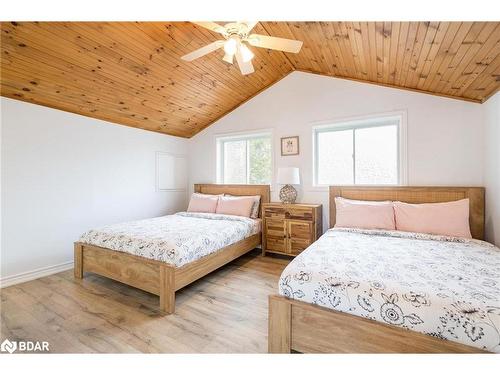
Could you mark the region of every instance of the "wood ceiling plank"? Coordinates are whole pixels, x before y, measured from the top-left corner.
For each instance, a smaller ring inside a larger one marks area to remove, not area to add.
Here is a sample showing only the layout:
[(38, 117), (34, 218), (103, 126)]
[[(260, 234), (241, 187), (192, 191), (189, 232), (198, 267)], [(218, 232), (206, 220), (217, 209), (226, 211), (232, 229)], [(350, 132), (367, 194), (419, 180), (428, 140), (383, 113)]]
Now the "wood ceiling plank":
[(449, 26), (449, 22), (439, 22), (438, 29), (431, 44), (427, 57), (425, 58), (423, 67), (419, 71), (419, 75), (418, 80), (415, 84), (415, 87), (421, 89), (429, 75), (431, 74), (431, 69), (441, 46)]
[(376, 26), (375, 22), (367, 22), (368, 29), (369, 49), (370, 63), (372, 71), (372, 82), (378, 82), (378, 73), (377, 54), (376, 31)]
[(369, 79), (369, 66), (367, 50), (365, 48), (365, 44), (363, 40), (362, 33), (361, 22), (352, 22), (352, 38), (350, 37), (355, 45), (356, 50), (356, 54), (358, 55), (360, 66), (361, 64), (361, 69), (360, 73), (362, 77), (362, 79), (367, 80)]
[[(19, 81), (23, 83), (23, 91), (31, 91), (33, 81), (39, 87), (41, 83), (52, 82), (59, 82), (61, 73), (71, 78), (71, 81), (66, 79), (64, 85), (59, 85), (59, 89), (54, 91), (60, 91), (60, 100), (64, 100), (65, 87), (74, 92), (79, 93), (83, 101), (87, 102), (94, 92), (98, 95), (93, 99), (96, 101), (106, 101), (110, 106), (123, 107), (123, 105), (132, 106), (142, 104), (142, 111), (150, 112), (158, 112), (159, 108), (149, 108), (149, 106), (143, 103), (145, 101), (143, 97), (134, 96), (126, 103), (119, 100), (120, 87), (111, 86), (109, 91), (102, 91), (104, 86), (101, 80), (98, 90), (94, 82), (88, 82), (77, 77), (74, 70), (68, 69), (61, 65), (53, 67), (49, 64), (37, 65), (33, 65), (29, 60), (25, 61), (23, 57), (17, 56), (15, 63), (15, 71), (24, 73), (25, 81), (21, 81), (22, 77), (18, 77)], [(4, 62), (8, 62), (3, 67), (6, 76), (15, 75), (15, 72), (9, 74), (9, 67), (8, 58), (4, 58)], [(38, 58), (38, 62), (44, 62), (44, 56)], [(32, 56), (37, 56), (32, 50)]]
[(358, 79), (358, 70), (349, 42), (349, 37), (344, 27), (343, 28), (344, 22), (334, 22), (333, 27), (335, 31), (335, 39), (339, 46), (339, 52), (341, 55), (343, 60), (346, 65), (346, 69), (347, 75)]
[[(159, 113), (163, 113), (163, 116), (169, 116), (170, 121), (172, 117), (179, 121), (185, 121), (186, 117), (176, 113), (171, 109), (166, 109), (161, 111), (156, 108), (150, 108), (142, 98), (131, 99), (127, 103), (118, 101), (118, 96), (113, 96), (106, 92), (96, 92), (93, 86), (87, 86), (83, 83), (77, 80), (71, 84), (67, 82), (63, 85), (51, 85), (52, 82), (57, 82), (58, 77), (48, 70), (46, 65), (43, 72), (34, 71), (33, 66), (25, 63), (20, 59), (16, 59), (16, 71), (10, 71), (9, 67), (3, 67), (7, 77), (15, 77), (23, 94), (41, 91), (39, 95), (54, 95), (59, 98), (59, 101), (63, 100), (74, 95), (78, 97), (82, 106), (92, 106), (92, 104), (104, 104), (112, 110), (118, 111), (127, 116), (135, 117), (137, 113), (141, 113), (144, 120), (148, 120), (148, 117), (154, 118)], [(27, 75), (33, 77), (28, 81), (24, 81)], [(193, 114), (191, 118), (197, 118), (198, 114)], [(139, 106), (141, 108), (140, 112), (136, 111)], [(3, 80), (8, 83), (8, 78)], [(205, 116), (199, 116), (203, 119)]]
[(424, 24), (427, 26), (425, 35), (422, 40), (419, 51), (417, 56), (417, 51), (413, 51), (412, 57), (410, 65), (410, 74), (407, 78), (405, 85), (411, 87), (416, 87), (424, 66), (426, 60), (436, 36), (439, 26), (439, 22), (429, 22)]
[[(489, 23), (484, 30), (485, 31), (484, 35), (480, 35), (471, 48), (467, 57), (462, 60), (461, 65), (464, 67), (460, 74), (453, 75), (450, 79), (450, 84), (445, 87), (443, 91), (451, 93), (453, 95), (461, 96), (470, 84), (484, 71), (500, 52), (500, 26), (495, 27), (494, 26), (490, 34), (489, 30), (493, 25)], [(499, 31), (496, 38), (491, 36), (497, 28)]]
[(493, 86), (497, 85), (500, 86), (500, 55), (497, 55), (494, 59), (489, 65), (483, 72), (480, 77), (477, 77), (466, 89), (463, 96), (468, 97), (481, 98), (483, 100), (491, 96), (491, 90), (496, 91)]
[[(116, 94), (121, 92), (126, 94), (127, 91), (134, 90), (134, 87), (121, 87), (122, 83), (118, 81), (117, 85), (113, 80), (108, 82), (107, 77), (98, 74), (103, 70), (96, 70), (97, 74), (90, 80), (85, 79), (86, 70), (82, 70), (80, 66), (76, 66), (65, 62), (60, 56), (48, 57), (35, 48), (34, 42), (27, 47), (5, 46), (7, 52), (9, 48), (20, 49), (24, 49), (29, 48), (31, 57), (45, 64), (31, 64), (29, 59), (26, 60), (20, 52), (16, 60), (16, 64), (22, 71), (23, 67), (26, 74), (31, 73), (30, 77), (44, 77), (42, 73), (51, 74), (48, 79), (58, 82), (62, 78), (58, 78), (58, 74), (66, 75), (64, 87), (71, 87), (77, 92), (82, 92), (91, 93), (99, 89), (100, 98), (105, 98), (106, 92), (102, 90), (108, 88), (108, 93), (116, 99), (113, 104), (118, 105), (120, 101)], [(141, 103), (141, 111), (148, 111), (149, 105), (145, 104), (148, 97), (144, 92), (141, 96), (132, 96), (124, 104), (132, 106), (137, 111), (137, 101)], [(161, 112), (161, 107), (156, 107), (151, 109), (153, 110)], [(69, 80), (79, 80), (73, 86)], [(207, 114), (200, 111), (200, 115), (205, 117)], [(95, 86), (98, 79), (99, 85)], [(4, 61), (9, 62), (8, 58)], [(25, 85), (29, 86), (27, 81)]]
[(319, 53), (316, 49), (316, 43), (314, 43), (314, 37), (309, 31), (309, 27), (307, 21), (302, 23), (295, 23), (292, 31), (294, 36), (300, 35), (300, 39), (298, 39), (303, 41), (303, 45), (301, 49), (301, 54), (305, 57), (300, 61), (300, 65), (308, 68), (314, 71), (324, 71), (321, 66), (317, 59)]
[[(163, 60), (158, 60), (151, 62), (153, 54), (158, 48), (145, 49), (146, 40), (143, 37), (143, 43), (134, 48), (134, 44), (128, 41), (126, 48), (120, 48), (121, 43), (116, 43), (113, 45), (114, 51), (99, 43), (106, 41), (110, 44), (115, 40), (121, 40), (126, 33), (119, 33), (109, 28), (101, 30), (94, 30), (92, 26), (88, 26), (81, 31), (88, 43), (98, 43), (97, 46), (92, 48), (92, 44), (88, 45), (90, 52), (94, 48), (101, 54), (105, 54), (109, 57), (114, 60), (120, 59), (118, 66), (124, 65), (133, 71), (138, 70), (137, 78), (141, 75), (140, 79), (145, 83), (142, 86), (153, 88), (156, 86), (160, 87), (165, 79), (170, 84), (176, 82), (170, 77), (167, 78), (165, 73), (174, 73), (185, 79), (176, 84), (191, 90), (198, 95), (202, 95), (209, 99), (212, 96), (213, 82), (210, 78), (205, 76), (197, 77), (190, 75), (186, 67), (175, 68), (178, 64), (178, 60), (175, 56), (168, 64), (162, 64)], [(200, 84), (204, 86), (208, 89), (201, 91), (197, 90)], [(213, 99), (218, 98), (214, 94)]]
[[(330, 47), (330, 43), (322, 43), (320, 46), (321, 50), (324, 55), (325, 59), (324, 63), (326, 64), (323, 71), (327, 71), (334, 75), (342, 75), (338, 67), (340, 65), (338, 58)], [(327, 28), (325, 28), (325, 23), (318, 23), (316, 28), (319, 36), (320, 35), (326, 40), (331, 40), (332, 36), (329, 33)]]
[(392, 22), (384, 22), (383, 31), (383, 82), (389, 82), (390, 80), (389, 76), (390, 76), (389, 68), (390, 64), (390, 56), (391, 58), (390, 50), (392, 35)]
[(410, 23), (408, 22), (402, 22), (401, 24), (398, 43), (397, 48), (397, 56), (395, 66), (395, 72), (394, 79), (392, 83), (397, 86), (401, 80), (402, 73), (403, 67), (403, 63), (405, 55), (406, 43), (408, 36), (409, 29)]
[(384, 22), (375, 22), (375, 31), (376, 55), (376, 59), (377, 63), (376, 68), (377, 82), (383, 82), (384, 80), (383, 72), (384, 54)]
[(387, 82), (390, 84), (394, 84), (396, 73), (397, 56), (399, 40), (401, 24), (401, 22), (392, 22), (391, 37), (389, 41), (389, 54), (388, 73)]
[(500, 79), (500, 75), (496, 75), (496, 78), (489, 81), (490, 83), (486, 85), (485, 86), (485, 90), (483, 91), (489, 93), (484, 96), (482, 96), (482, 103), (483, 103), (491, 97), (493, 96), (500, 91), (500, 83), (499, 85)]
[(461, 73), (464, 71), (461, 68), (462, 64), (462, 60), (466, 57), (470, 49), (475, 43), (481, 32), (485, 28), (485, 23), (479, 22), (474, 22), (468, 32), (460, 43), (458, 48), (454, 54), (446, 69), (434, 87), (435, 90), (439, 92), (447, 92), (444, 87), (452, 85), (451, 79), (452, 75), (458, 71)]
[(223, 50), (216, 51), (192, 62), (179, 59), (185, 54), (221, 38), (217, 34), (188, 22), (55, 22), (0, 23), (2, 47), (1, 95), (143, 129), (187, 137), (194, 135), (294, 70), (298, 70), (468, 100), (482, 102), (500, 87), (500, 23), (495, 22), (258, 22), (252, 32), (303, 41), (303, 48), (298, 55), (253, 47), (255, 73), (243, 77), (237, 66), (222, 62)]
[(406, 78), (409, 73), (410, 67), (410, 62), (418, 32), (420, 26), (420, 22), (410, 22), (404, 53), (403, 61), (402, 63), (400, 80), (396, 84), (405, 87)]
[(417, 32), (415, 36), (415, 40), (412, 49), (410, 53), (409, 64), (408, 70), (402, 86), (407, 87), (411, 87), (410, 83), (415, 73), (416, 68), (421, 51), (429, 26), (430, 22), (419, 22)]
[(347, 62), (345, 61), (341, 51), (340, 45), (338, 44), (338, 40), (333, 23), (327, 22), (329, 23), (323, 23), (322, 27), (323, 33), (327, 36), (326, 40), (328, 41), (327, 45), (332, 55), (335, 56), (335, 62), (336, 60), (335, 68), (338, 72), (337, 75), (345, 77), (350, 75), (347, 68)]
[(350, 56), (350, 60), (353, 61), (354, 65), (355, 77), (358, 79), (365, 79), (363, 72), (364, 68), (361, 62), (354, 34), (353, 27), (351, 22), (341, 22), (339, 24), (346, 52)]
[(449, 66), (451, 62), (455, 56), (462, 42), (472, 26), (474, 22), (462, 22), (459, 26), (457, 31), (453, 33), (453, 29), (448, 29), (448, 33), (450, 37), (449, 44), (443, 49), (443, 53), (440, 55), (438, 60), (440, 61), (439, 66), (431, 79), (426, 80), (426, 84), (424, 84), (424, 89), (429, 91), (433, 91), (437, 86), (444, 75)]
[(461, 22), (451, 22), (448, 27), (446, 31), (445, 35), (433, 62), (432, 61), (431, 67), (422, 87), (418, 87), (427, 91), (434, 80), (439, 78), (441, 74), (439, 70), (443, 61), (447, 55), (450, 47), (453, 42), (455, 35), (459, 31), (462, 24)]
[[(127, 89), (131, 92), (134, 92), (145, 99), (154, 100), (157, 98), (158, 94), (154, 92), (152, 94), (148, 92), (152, 86), (161, 81), (160, 77), (152, 77), (153, 81), (150, 82), (147, 75), (137, 73), (137, 68), (141, 67), (141, 62), (128, 62), (124, 54), (119, 55), (121, 60), (119, 64), (113, 63), (107, 67), (107, 51), (104, 46), (98, 47), (94, 45), (85, 45), (85, 40), (91, 33), (87, 30), (84, 38), (80, 38), (78, 43), (83, 43), (81, 46), (89, 51), (85, 53), (80, 53), (73, 57), (70, 55), (58, 55), (55, 49), (59, 47), (66, 51), (71, 49), (71, 44), (65, 44), (65, 39), (59, 37), (58, 41), (49, 52), (52, 57), (52, 62), (63, 61), (69, 61), (72, 65), (72, 69), (78, 69), (82, 66), (94, 75), (93, 80), (102, 80), (104, 76), (108, 76), (112, 79), (111, 84), (128, 82), (129, 86)], [(53, 38), (45, 37), (38, 44), (48, 46)], [(184, 92), (191, 93), (195, 93), (196, 86), (187, 86)], [(62, 29), (59, 33), (69, 34), (70, 30)], [(94, 48), (100, 53), (93, 55)], [(99, 69), (97, 68), (106, 66), (108, 69)], [(31, 40), (36, 42), (36, 38), (32, 36)], [(37, 29), (37, 36), (42, 32)], [(110, 56), (113, 61), (115, 56)], [(194, 98), (188, 98), (191, 102)], [(51, 27), (55, 30), (55, 25)], [(88, 63), (86, 66), (84, 62)], [(136, 79), (140, 77), (139, 81)], [(100, 39), (105, 40), (105, 38)]]
[[(65, 95), (64, 100), (66, 105), (64, 111), (70, 112), (98, 119), (151, 131), (160, 132), (164, 131), (165, 126), (153, 120), (147, 120), (137, 117), (130, 117), (124, 116), (122, 112), (117, 112), (107, 105), (104, 105), (92, 103), (91, 112), (88, 107), (81, 104), (80, 98), (71, 93)], [(13, 99), (20, 100), (53, 108), (60, 109), (61, 97), (43, 92), (43, 95), (37, 95), (35, 98), (32, 93), (24, 94), (19, 94), (19, 90), (24, 86), (4, 81), (2, 84), (2, 96), (8, 97)], [(184, 137), (186, 127), (183, 125), (181, 130), (176, 126), (169, 125), (169, 134)]]
[(315, 22), (306, 22), (305, 24), (306, 28), (305, 32), (307, 35), (307, 45), (310, 50), (311, 60), (313, 64), (316, 71), (326, 71), (330, 74), (332, 74), (332, 69), (326, 64), (324, 55), (323, 50), (324, 46), (314, 41), (320, 38), (324, 38), (325, 36), (321, 27)]

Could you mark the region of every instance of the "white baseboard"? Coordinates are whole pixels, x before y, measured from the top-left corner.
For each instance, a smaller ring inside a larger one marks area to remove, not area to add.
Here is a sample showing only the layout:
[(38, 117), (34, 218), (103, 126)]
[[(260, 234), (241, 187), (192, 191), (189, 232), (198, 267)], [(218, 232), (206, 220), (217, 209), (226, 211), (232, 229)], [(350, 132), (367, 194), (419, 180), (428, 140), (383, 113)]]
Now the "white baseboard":
[(67, 262), (56, 265), (40, 268), (31, 271), (25, 272), (15, 275), (0, 278), (0, 288), (8, 287), (9, 286), (22, 283), (39, 278), (57, 273), (68, 270), (73, 268), (74, 261)]

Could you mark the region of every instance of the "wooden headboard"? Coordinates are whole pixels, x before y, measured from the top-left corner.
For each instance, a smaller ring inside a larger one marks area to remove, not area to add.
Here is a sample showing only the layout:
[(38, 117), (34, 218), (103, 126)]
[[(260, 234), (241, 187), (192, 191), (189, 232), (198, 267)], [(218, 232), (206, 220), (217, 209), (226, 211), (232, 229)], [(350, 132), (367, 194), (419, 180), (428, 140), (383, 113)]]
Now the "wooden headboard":
[(330, 227), (334, 227), (336, 217), (335, 196), (343, 197), (348, 199), (365, 200), (384, 200), (399, 201), (409, 203), (435, 203), (452, 201), (469, 198), (470, 202), (470, 213), (469, 220), (472, 237), (476, 239), (484, 239), (484, 229), (485, 205), (484, 196), (485, 192), (483, 187), (378, 187), (344, 186), (330, 186), (329, 191), (330, 218), (329, 223)]
[[(198, 193), (209, 194), (227, 194), (239, 196), (250, 195), (261, 195), (261, 203), (270, 203), (270, 185), (240, 185), (208, 184), (194, 184), (194, 191)], [(261, 215), (261, 211), (259, 208), (259, 218)]]

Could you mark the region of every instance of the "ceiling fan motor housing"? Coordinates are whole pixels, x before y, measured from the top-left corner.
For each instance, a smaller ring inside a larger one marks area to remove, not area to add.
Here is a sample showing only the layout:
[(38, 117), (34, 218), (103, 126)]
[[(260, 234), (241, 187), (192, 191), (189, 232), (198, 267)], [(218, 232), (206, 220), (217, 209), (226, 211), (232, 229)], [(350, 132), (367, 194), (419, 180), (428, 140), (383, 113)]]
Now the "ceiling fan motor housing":
[(224, 26), (224, 36), (226, 39), (237, 36), (240, 40), (245, 40), (248, 36), (248, 31), (249, 33), (248, 26), (244, 23), (229, 23), (225, 25)]

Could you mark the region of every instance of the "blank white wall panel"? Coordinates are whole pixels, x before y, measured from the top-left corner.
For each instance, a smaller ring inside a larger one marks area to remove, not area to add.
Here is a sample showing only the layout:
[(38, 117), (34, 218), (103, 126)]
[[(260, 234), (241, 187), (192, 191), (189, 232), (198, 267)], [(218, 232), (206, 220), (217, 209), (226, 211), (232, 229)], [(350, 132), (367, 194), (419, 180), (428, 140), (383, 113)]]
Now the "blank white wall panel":
[(188, 182), (188, 161), (186, 155), (179, 155), (163, 152), (157, 152), (156, 164), (157, 182), (157, 191), (186, 191)]

